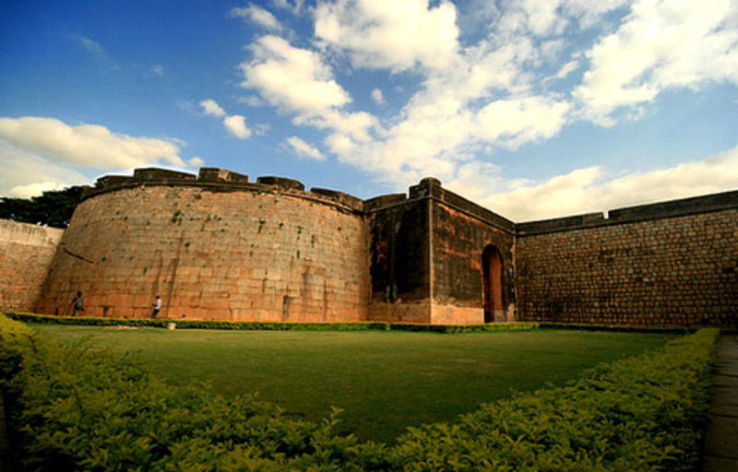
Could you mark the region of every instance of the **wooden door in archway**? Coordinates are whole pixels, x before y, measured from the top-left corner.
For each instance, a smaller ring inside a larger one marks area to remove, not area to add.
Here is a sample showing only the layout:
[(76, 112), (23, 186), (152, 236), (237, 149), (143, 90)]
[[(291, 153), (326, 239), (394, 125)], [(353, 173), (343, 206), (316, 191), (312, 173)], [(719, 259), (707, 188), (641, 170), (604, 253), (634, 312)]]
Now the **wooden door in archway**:
[(484, 304), (484, 322), (490, 322), (504, 319), (503, 302), (503, 265), (501, 255), (498, 249), (495, 246), (489, 245), (484, 249), (482, 256), (483, 276)]

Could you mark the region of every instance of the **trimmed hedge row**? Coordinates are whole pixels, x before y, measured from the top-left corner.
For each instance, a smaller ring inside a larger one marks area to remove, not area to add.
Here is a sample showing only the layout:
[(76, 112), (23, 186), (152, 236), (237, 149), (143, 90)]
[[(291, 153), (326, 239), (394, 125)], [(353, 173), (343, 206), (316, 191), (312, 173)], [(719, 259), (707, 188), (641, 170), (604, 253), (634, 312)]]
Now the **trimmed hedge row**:
[(349, 470), (419, 471), (424, 470), (589, 470), (690, 470), (697, 462), (702, 427), (709, 404), (708, 390), (718, 330), (710, 329), (670, 342), (661, 350), (595, 368), (565, 387), (533, 392), (485, 406), (451, 424), (441, 423), (411, 428), (392, 446), (359, 442), (352, 436), (335, 435), (336, 414), (318, 424), (286, 416), (280, 409), (249, 396), (226, 400), (199, 386), (174, 388), (152, 377), (140, 362), (99, 351), (88, 344), (69, 345), (45, 338), (24, 325), (0, 316), (0, 386), (9, 404), (11, 428), (20, 434), (17, 440), (24, 470)]
[(539, 327), (543, 329), (558, 329), (571, 330), (594, 331), (627, 332), (658, 333), (671, 333), (686, 334), (695, 332), (698, 328), (693, 328), (681, 326), (673, 326), (669, 327), (663, 326), (640, 326), (618, 325), (587, 324), (581, 323), (568, 323), (546, 322), (540, 322)]
[(331, 322), (321, 323), (317, 322), (305, 323), (283, 322), (230, 321), (194, 320), (179, 320), (136, 318), (108, 318), (86, 317), (72, 317), (36, 314), (32, 313), (4, 313), (9, 317), (16, 320), (26, 322), (98, 326), (114, 326), (165, 327), (172, 322), (176, 323), (178, 329), (210, 329), (233, 330), (281, 330), (318, 331), (338, 331), (391, 330), (448, 333), (487, 332), (532, 330), (540, 327), (538, 322), (513, 322), (472, 325), (437, 325), (402, 323), (374, 322)]
[(497, 332), (520, 331), (525, 331), (538, 329), (541, 324), (537, 322), (503, 322), (499, 323), (476, 324), (468, 325), (436, 325), (409, 323), (389, 323), (389, 330), (419, 332), (456, 333), (485, 332)]
[(709, 390), (718, 329), (703, 329), (695, 334), (672, 341), (659, 351), (599, 366), (565, 387), (539, 391), (496, 403), (484, 405), (476, 412), (464, 415), (455, 424), (436, 424), (413, 428), (399, 439), (393, 454), (401, 459), (402, 468), (407, 471), (434, 470), (459, 470), (622, 471), (627, 470), (650, 471), (693, 471), (698, 464), (700, 446), (709, 407)]
[(292, 470), (391, 470), (387, 446), (358, 442), (353, 436), (342, 437), (332, 433), (337, 421), (334, 415), (320, 423), (314, 423), (287, 416), (277, 407), (248, 396), (227, 400), (202, 386), (172, 387), (152, 376), (142, 364), (131, 359), (96, 350), (88, 344), (72, 345), (45, 338), (24, 325), (0, 315), (0, 385), (8, 405), (10, 429), (15, 432), (14, 445), (19, 455), (16, 466), (28, 471), (115, 470), (181, 471)]

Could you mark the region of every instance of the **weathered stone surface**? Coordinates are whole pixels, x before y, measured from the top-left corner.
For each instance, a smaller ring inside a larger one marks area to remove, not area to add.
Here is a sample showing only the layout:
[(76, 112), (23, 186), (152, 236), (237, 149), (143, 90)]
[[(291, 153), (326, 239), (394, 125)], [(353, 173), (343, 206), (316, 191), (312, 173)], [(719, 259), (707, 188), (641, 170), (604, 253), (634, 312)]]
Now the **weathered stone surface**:
[[(389, 194), (364, 201), (338, 191), (315, 188), (305, 193), (303, 183), (279, 177), (260, 177), (252, 184), (247, 176), (216, 168), (201, 168), (200, 175), (150, 168), (136, 170), (133, 176), (106, 176), (86, 194), (57, 250), (39, 234), (18, 243), (18, 236), (0, 233), (0, 268), (4, 281), (1, 304), (4, 309), (37, 309), (65, 315), (75, 292), (82, 291), (89, 316), (148, 316), (156, 293), (164, 297), (163, 317), (200, 319), (312, 321), (377, 320), (451, 324), (527, 320), (659, 326), (691, 326), (705, 324), (729, 327), (738, 325), (738, 191), (617, 210), (543, 221), (517, 224), (442, 187), (440, 181), (429, 176), (410, 188), (409, 194)], [(46, 267), (54, 257), (48, 277)]]
[(281, 177), (271, 176), (263, 176), (257, 178), (257, 183), (264, 185), (274, 186), (286, 189), (291, 189), (303, 191), (305, 187), (304, 184), (296, 180)]
[[(483, 253), (486, 247), (492, 246), (501, 255), (502, 271), (501, 283), (502, 299), (496, 318), (501, 321), (506, 308), (515, 303), (513, 250), (514, 242), (513, 233), (482, 219), (474, 212), (469, 212), (460, 207), (453, 206), (445, 201), (433, 201), (432, 208), (433, 230), (431, 235), (433, 251), (433, 301), (439, 308), (434, 310), (434, 323), (485, 323), (484, 307), (485, 303), (485, 274)], [(494, 313), (489, 313), (486, 321), (492, 321), (495, 317)]]
[(64, 230), (5, 220), (0, 220), (0, 309), (15, 311), (33, 311), (45, 278)]
[(368, 217), (369, 230), (371, 235), (370, 258), (371, 285), (370, 314), (372, 320), (392, 321), (392, 319), (413, 322), (430, 322), (430, 251), (428, 235), (428, 206), (425, 200), (404, 200), (401, 205), (392, 204), (371, 212)]
[(582, 323), (604, 323), (653, 326), (696, 325), (736, 326), (738, 319), (738, 209), (628, 223), (614, 224), (518, 237), (516, 251), (517, 277), (515, 282), (519, 301), (519, 315), (522, 320), (558, 321)]
[(164, 303), (161, 316), (170, 318), (290, 321), (334, 321), (367, 319), (368, 256), (368, 233), (362, 217), (294, 195), (263, 191), (216, 192), (193, 186), (151, 186), (119, 189), (89, 198), (79, 205), (61, 244), (39, 304), (40, 312), (65, 314), (64, 309), (78, 289), (84, 293), (87, 315), (110, 317), (148, 317), (155, 294), (161, 295)]
[(249, 179), (248, 176), (227, 170), (218, 168), (201, 168), (198, 173), (198, 180), (204, 182), (221, 182), (244, 183), (249, 183)]

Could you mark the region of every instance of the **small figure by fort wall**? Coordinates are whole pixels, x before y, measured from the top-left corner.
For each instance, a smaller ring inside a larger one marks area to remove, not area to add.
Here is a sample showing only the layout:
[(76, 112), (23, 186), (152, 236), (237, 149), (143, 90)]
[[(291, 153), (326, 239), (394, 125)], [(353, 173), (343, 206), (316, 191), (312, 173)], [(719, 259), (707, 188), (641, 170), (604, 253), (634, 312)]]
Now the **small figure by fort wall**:
[(246, 176), (205, 168), (198, 179), (191, 175), (144, 168), (131, 178), (108, 178), (79, 205), (62, 240), (37, 306), (39, 312), (62, 314), (78, 289), (83, 292), (87, 316), (122, 317), (148, 317), (156, 294), (164, 299), (160, 317), (196, 319), (278, 321), (357, 321), (367, 319), (368, 245), (367, 229), (358, 208), (360, 200), (332, 191), (304, 192), (299, 182), (276, 178), (261, 178), (257, 184), (249, 184)]
[(64, 230), (5, 220), (0, 220), (0, 286), (0, 308), (13, 311), (33, 311), (40, 293), (41, 287), (63, 234)]

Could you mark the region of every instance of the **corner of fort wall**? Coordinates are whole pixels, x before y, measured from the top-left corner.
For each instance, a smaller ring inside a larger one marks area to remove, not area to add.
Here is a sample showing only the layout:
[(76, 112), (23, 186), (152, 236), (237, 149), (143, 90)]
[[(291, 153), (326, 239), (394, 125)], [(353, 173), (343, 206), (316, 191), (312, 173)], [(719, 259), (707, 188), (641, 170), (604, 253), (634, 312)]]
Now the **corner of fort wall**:
[(43, 282), (49, 270), (51, 263), (63, 234), (63, 229), (42, 226), (6, 220), (0, 220), (0, 282), (0, 309), (10, 311), (33, 311), (40, 293)]

